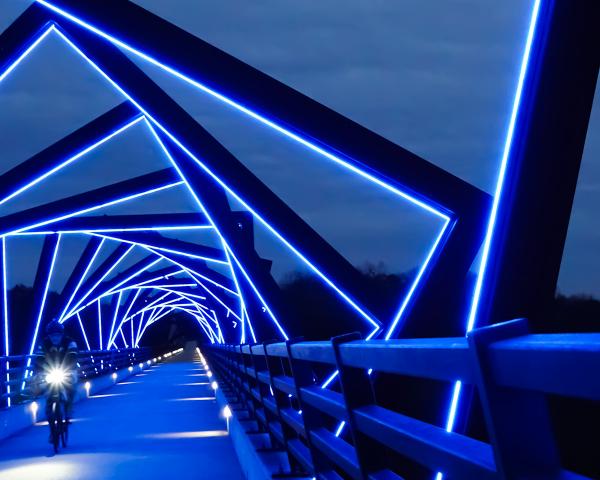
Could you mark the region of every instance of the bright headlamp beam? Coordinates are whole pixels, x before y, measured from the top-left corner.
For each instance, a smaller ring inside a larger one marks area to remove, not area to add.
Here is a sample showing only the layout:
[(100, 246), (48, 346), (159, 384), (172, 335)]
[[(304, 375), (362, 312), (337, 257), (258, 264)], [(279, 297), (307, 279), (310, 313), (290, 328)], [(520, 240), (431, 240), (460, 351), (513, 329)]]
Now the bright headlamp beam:
[(145, 227), (120, 228), (90, 229), (51, 229), (36, 231), (29, 231), (12, 234), (10, 235), (31, 235), (35, 234), (42, 235), (58, 233), (67, 234), (84, 234), (97, 233), (95, 234), (109, 233), (159, 231), (181, 231), (210, 230), (214, 228), (209, 225), (197, 225), (193, 226), (187, 225), (182, 225), (180, 226), (167, 226)]

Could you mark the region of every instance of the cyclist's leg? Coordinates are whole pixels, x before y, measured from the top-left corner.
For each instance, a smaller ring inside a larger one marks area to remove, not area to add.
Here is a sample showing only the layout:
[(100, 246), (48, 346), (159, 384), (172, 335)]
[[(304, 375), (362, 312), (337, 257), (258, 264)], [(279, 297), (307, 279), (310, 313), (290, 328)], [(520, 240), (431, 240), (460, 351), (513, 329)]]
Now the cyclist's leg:
[(49, 429), (49, 435), (48, 442), (51, 443), (53, 442), (53, 428), (54, 428), (51, 423), (51, 421), (54, 417), (52, 410), (52, 402), (50, 396), (47, 396), (46, 399), (45, 409), (46, 419), (48, 421)]

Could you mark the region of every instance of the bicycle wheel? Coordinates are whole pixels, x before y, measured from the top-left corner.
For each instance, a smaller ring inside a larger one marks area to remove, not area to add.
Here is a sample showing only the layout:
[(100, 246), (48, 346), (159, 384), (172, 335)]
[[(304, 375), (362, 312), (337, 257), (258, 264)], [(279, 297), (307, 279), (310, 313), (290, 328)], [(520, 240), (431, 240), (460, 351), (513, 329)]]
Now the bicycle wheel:
[(60, 428), (61, 423), (60, 412), (57, 402), (52, 402), (51, 415), (48, 421), (50, 427), (52, 443), (54, 450), (54, 454), (58, 453), (60, 437)]
[(68, 430), (69, 426), (66, 415), (66, 412), (64, 412), (64, 404), (61, 402), (62, 419), (61, 424), (62, 428), (61, 429), (61, 439), (62, 447), (65, 448), (67, 447), (68, 437)]

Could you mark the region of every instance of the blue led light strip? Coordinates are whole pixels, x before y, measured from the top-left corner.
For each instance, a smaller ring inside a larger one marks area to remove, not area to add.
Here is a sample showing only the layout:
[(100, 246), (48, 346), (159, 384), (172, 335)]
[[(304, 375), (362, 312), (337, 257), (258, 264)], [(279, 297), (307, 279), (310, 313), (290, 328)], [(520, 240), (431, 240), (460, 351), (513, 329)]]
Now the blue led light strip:
[(84, 328), (83, 323), (79, 314), (78, 312), (77, 316), (78, 322), (79, 323), (82, 334), (83, 337), (87, 347), (88, 351), (91, 350), (89, 342)]
[(100, 284), (124, 259), (131, 251), (134, 247), (132, 244), (115, 262), (102, 276), (75, 304), (70, 311), (66, 314), (64, 318), (68, 318), (75, 313), (77, 308), (96, 288)]
[[(166, 156), (181, 178), (185, 183), (190, 193), (195, 200), (201, 210), (213, 227), (219, 236), (231, 268), (232, 273), (232, 277), (241, 298), (243, 297), (241, 289), (234, 271), (232, 260), (233, 259), (257, 297), (284, 339), (288, 341), (289, 337), (281, 326), (277, 319), (261, 295), (259, 291), (229, 246), (224, 237), (220, 232), (211, 216), (189, 183), (187, 179), (151, 124), (147, 120), (147, 125)], [(157, 122), (153, 121), (159, 128), (166, 133), (166, 130), (160, 126)], [(175, 138), (171, 136), (168, 138)]]
[(25, 379), (27, 378), (31, 364), (31, 356), (33, 353), (36, 346), (39, 329), (45, 307), (50, 284), (56, 260), (60, 245), (61, 235), (59, 234), (52, 256), (49, 271), (47, 276), (39, 311), (38, 311), (36, 323), (30, 347), (29, 353), (30, 357), (28, 359), (21, 390), (25, 389)]
[[(2, 237), (2, 285), (3, 289), (2, 293), (3, 311), (3, 326), (4, 348), (4, 354), (7, 358), (10, 354), (9, 329), (7, 290), (7, 281), (6, 258), (6, 237)], [(7, 360), (5, 364), (6, 372), (6, 382), (7, 406), (11, 407), (11, 387), (9, 383), (10, 379), (9, 368), (10, 368), (10, 364)]]
[(74, 298), (82, 284), (86, 276), (99, 253), (103, 245), (105, 240), (102, 239), (91, 259), (86, 268), (82, 274), (79, 280), (68, 301), (59, 317), (59, 322), (62, 323), (64, 322), (64, 318)]
[(116, 324), (118, 314), (122, 297), (122, 292), (121, 290), (118, 294), (112, 320), (110, 331), (108, 338), (109, 340), (107, 344), (107, 350), (110, 350), (111, 346), (111, 345), (114, 341), (114, 339), (113, 335)]
[(97, 303), (98, 324), (99, 344), (99, 350), (103, 349), (102, 320), (102, 316), (100, 299)]
[[(530, 59), (531, 49), (535, 35), (541, 3), (541, 0), (534, 0), (532, 12), (515, 95), (501, 162), (492, 205), (483, 246), (483, 250), (466, 327), (466, 333), (470, 332), (476, 324), (480, 301), (485, 279), (499, 209), (505, 182), (505, 177), (515, 132), (516, 123), (519, 113), (527, 71)], [(446, 431), (451, 432), (454, 427), (461, 395), (462, 383), (457, 381), (454, 387), (446, 424)], [(439, 471), (436, 476), (436, 480), (442, 480), (443, 474)]]
[[(366, 320), (373, 325), (375, 331), (379, 329), (379, 323), (372, 318), (344, 292), (340, 289), (299, 251), (293, 246), (248, 204), (216, 176), (175, 137), (149, 114), (129, 95), (97, 66), (60, 31), (56, 30), (59, 35), (89, 63), (98, 71), (117, 89), (144, 113), (148, 119), (166, 135), (185, 153), (243, 205), (267, 228), (308, 266), (329, 286), (333, 289)], [(397, 193), (397, 194), (430, 211), (447, 221), (450, 217), (435, 210), (412, 197), (359, 170), (309, 142), (307, 143), (329, 158), (333, 157), (344, 164), (377, 184)], [(288, 133), (302, 143), (307, 142), (288, 131)], [(406, 310), (401, 306), (401, 314)], [(278, 324), (277, 320), (273, 317), (274, 323)], [(230, 248), (228, 253), (232, 253)]]

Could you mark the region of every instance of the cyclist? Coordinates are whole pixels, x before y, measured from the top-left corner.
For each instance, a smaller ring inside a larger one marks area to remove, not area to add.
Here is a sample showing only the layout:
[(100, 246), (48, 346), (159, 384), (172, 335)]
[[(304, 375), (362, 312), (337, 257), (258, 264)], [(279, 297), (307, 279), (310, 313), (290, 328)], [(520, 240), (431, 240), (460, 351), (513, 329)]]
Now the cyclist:
[[(36, 376), (42, 375), (42, 377), (50, 372), (58, 370), (64, 373), (64, 383), (63, 386), (65, 394), (65, 415), (68, 423), (72, 417), (72, 407), (76, 391), (77, 377), (77, 355), (78, 351), (76, 342), (65, 334), (63, 325), (54, 319), (45, 327), (46, 336), (40, 343), (36, 351), (36, 361), (35, 368)], [(46, 401), (46, 415), (49, 416), (52, 402)]]

